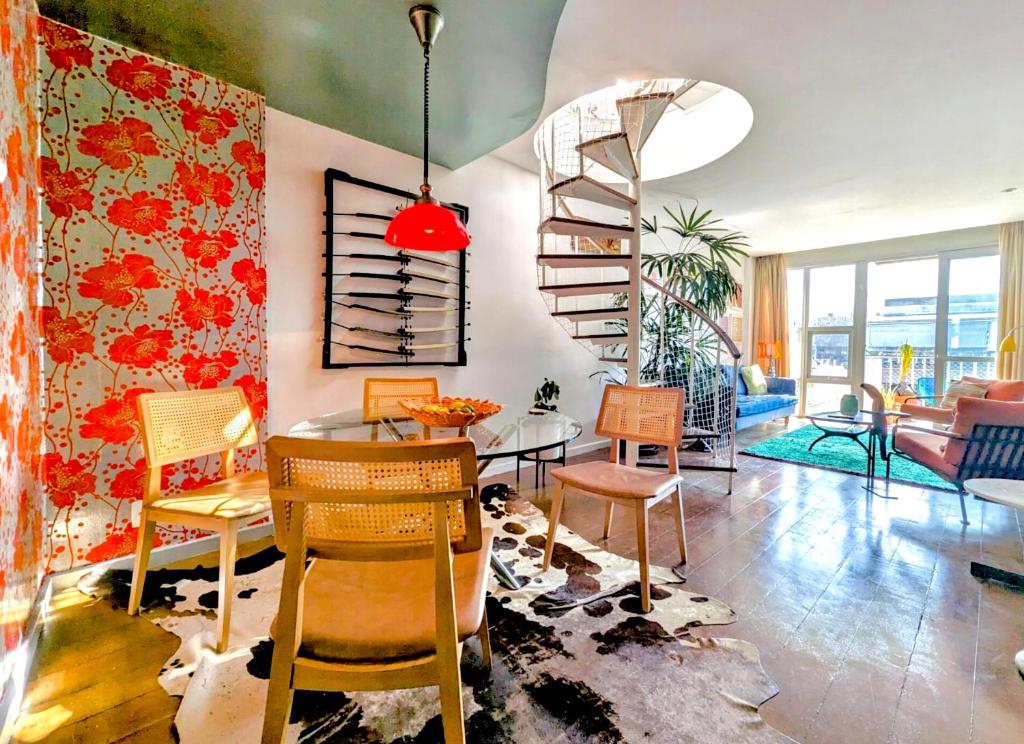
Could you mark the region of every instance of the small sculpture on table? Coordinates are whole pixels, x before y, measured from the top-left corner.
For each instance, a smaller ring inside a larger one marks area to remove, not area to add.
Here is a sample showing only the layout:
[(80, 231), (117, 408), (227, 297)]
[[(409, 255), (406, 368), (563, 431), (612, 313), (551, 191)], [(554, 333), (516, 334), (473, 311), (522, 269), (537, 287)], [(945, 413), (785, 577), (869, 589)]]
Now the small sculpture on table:
[(536, 389), (534, 396), (534, 404), (529, 413), (539, 415), (545, 412), (557, 411), (557, 406), (553, 401), (558, 400), (560, 392), (560, 388), (556, 382), (545, 377), (542, 385)]

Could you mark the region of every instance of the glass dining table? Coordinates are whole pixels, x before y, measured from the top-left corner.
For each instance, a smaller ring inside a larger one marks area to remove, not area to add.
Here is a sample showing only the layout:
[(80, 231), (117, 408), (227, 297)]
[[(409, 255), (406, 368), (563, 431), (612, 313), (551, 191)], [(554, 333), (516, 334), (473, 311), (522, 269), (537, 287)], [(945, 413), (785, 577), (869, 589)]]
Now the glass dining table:
[[(475, 443), (478, 462), (478, 473), (482, 474), (495, 460), (536, 453), (565, 445), (579, 437), (584, 428), (578, 420), (558, 412), (520, 413), (506, 408), (479, 423), (468, 427), (466, 434)], [(290, 437), (340, 441), (401, 441), (422, 439), (423, 425), (409, 418), (386, 418), (378, 422), (364, 422), (362, 410), (350, 410), (325, 415), (299, 422), (289, 430)], [(492, 566), (500, 582), (509, 588), (519, 589), (519, 584), (510, 569), (492, 554)], [(459, 435), (459, 430), (433, 427), (430, 432), (431, 438), (455, 437)]]

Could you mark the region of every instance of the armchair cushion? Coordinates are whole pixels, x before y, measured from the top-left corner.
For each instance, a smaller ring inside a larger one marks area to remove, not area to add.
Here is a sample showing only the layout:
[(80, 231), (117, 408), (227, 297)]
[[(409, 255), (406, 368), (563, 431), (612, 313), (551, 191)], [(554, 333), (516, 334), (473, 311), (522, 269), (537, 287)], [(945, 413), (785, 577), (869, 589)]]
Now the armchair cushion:
[(894, 435), (894, 448), (944, 478), (951, 481), (955, 479), (957, 467), (944, 459), (944, 450), (948, 448), (948, 444), (951, 440), (937, 434), (933, 434), (917, 431), (907, 431), (897, 426)]
[[(1024, 425), (1024, 402), (1015, 402), (966, 397), (958, 400), (954, 410), (954, 417), (951, 432), (968, 438), (976, 424), (1007, 425)], [(955, 466), (959, 466), (967, 446), (964, 441), (951, 440), (945, 448), (944, 456), (945, 460)]]

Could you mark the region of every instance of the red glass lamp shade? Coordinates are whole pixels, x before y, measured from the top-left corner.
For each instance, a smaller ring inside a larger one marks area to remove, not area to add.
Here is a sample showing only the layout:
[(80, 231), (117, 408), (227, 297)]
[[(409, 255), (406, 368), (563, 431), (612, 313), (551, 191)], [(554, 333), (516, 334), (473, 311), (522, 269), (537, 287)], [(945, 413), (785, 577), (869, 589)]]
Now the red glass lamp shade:
[(458, 250), (463, 250), (470, 245), (470, 237), (461, 219), (452, 211), (434, 202), (419, 201), (402, 210), (389, 223), (384, 239), (387, 244), (402, 249), (440, 252)]

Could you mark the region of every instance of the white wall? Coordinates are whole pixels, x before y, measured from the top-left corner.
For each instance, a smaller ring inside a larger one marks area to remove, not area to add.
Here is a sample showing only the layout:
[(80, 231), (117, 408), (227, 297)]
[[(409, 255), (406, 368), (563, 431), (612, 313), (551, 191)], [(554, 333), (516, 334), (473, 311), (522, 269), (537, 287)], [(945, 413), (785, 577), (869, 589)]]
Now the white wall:
[[(537, 176), (489, 155), (454, 172), (432, 167), (431, 179), (438, 197), (470, 207), (469, 230), (473, 238), (469, 260), (468, 367), (386, 368), (387, 374), (397, 376), (437, 375), (442, 393), (484, 397), (524, 411), (530, 406), (534, 389), (547, 377), (561, 384), (560, 410), (584, 422), (584, 434), (576, 445), (593, 442), (593, 424), (600, 401), (600, 385), (587, 377), (602, 366), (586, 348), (571, 339), (550, 315), (537, 288), (535, 260), (539, 216)], [(362, 382), (369, 369), (325, 370), (320, 368), (323, 300), (323, 170), (332, 166), (364, 179), (414, 191), (421, 180), (420, 160), (270, 108), (266, 109), (268, 271), (269, 425), (271, 434), (283, 434), (298, 421), (323, 413), (361, 408)]]

